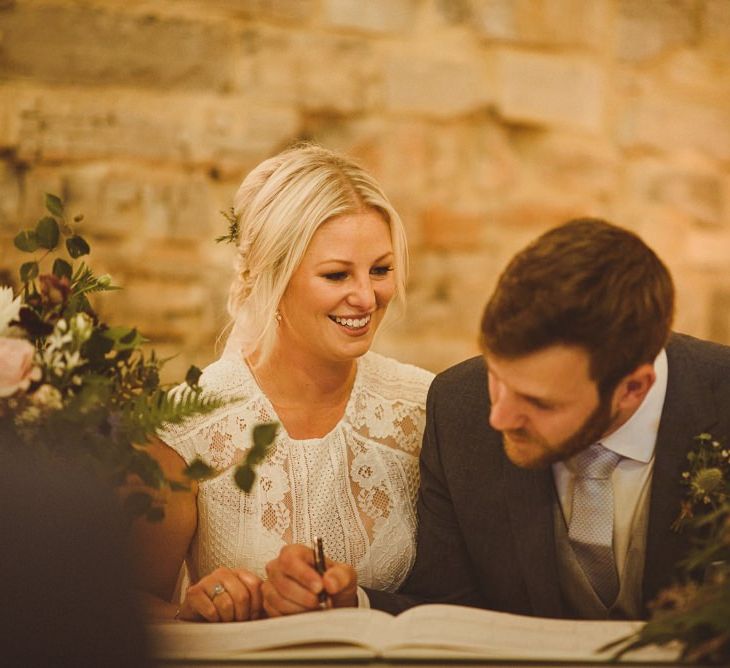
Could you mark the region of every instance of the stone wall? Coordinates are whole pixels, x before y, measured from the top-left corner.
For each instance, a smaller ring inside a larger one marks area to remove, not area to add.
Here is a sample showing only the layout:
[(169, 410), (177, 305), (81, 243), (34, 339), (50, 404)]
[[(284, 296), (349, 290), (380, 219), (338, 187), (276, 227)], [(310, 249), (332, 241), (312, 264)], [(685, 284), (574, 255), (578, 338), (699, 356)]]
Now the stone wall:
[(638, 231), (671, 266), (679, 291), (677, 329), (730, 344), (730, 0), (124, 0), (0, 0), (0, 266), (8, 278), (22, 258), (12, 247), (13, 234), (42, 214), (43, 192), (56, 192), (86, 217), (81, 229), (92, 244), (92, 265), (100, 272), (108, 271), (125, 290), (97, 303), (104, 316), (115, 322), (140, 325), (162, 355), (180, 353), (168, 369), (173, 377), (193, 362), (201, 365), (213, 359), (216, 338), (226, 323), (224, 304), (232, 250), (212, 242), (226, 227), (221, 216), (243, 175), (262, 159), (303, 137), (356, 156), (377, 175), (407, 223), (412, 259), (408, 314), (379, 337), (380, 350), (436, 370), (474, 353), (479, 314), (501, 268), (518, 248), (546, 228), (578, 214), (602, 216)]

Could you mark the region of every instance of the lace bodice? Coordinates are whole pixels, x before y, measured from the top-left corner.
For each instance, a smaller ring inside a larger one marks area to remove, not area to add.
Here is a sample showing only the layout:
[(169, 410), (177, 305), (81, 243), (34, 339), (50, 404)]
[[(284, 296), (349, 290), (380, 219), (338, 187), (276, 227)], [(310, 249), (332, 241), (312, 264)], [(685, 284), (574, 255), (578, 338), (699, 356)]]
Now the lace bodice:
[[(193, 582), (220, 566), (243, 567), (265, 577), (265, 565), (288, 543), (311, 543), (313, 536), (322, 536), (329, 558), (353, 565), (361, 585), (389, 591), (397, 589), (410, 570), (415, 554), (416, 517), (414, 508), (418, 485), (418, 459), (425, 420), (425, 396), (433, 374), (371, 352), (359, 359), (355, 381), (342, 419), (330, 433), (320, 439), (294, 440), (281, 427), (249, 495), (237, 489), (230, 471), (198, 486), (198, 527), (186, 562)], [(237, 400), (216, 411), (167, 428), (160, 436), (189, 463), (198, 456), (217, 469), (224, 469), (242, 460), (250, 446), (252, 428), (258, 423), (278, 420), (275, 411), (240, 356), (223, 358), (206, 368), (200, 381), (206, 391)]]

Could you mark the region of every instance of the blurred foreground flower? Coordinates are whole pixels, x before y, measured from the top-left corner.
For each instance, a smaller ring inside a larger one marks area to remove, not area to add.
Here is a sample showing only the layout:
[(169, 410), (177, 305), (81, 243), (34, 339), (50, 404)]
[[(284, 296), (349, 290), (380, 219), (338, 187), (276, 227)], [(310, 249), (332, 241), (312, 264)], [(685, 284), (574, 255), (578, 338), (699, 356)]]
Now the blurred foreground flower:
[(0, 398), (8, 397), (20, 390), (26, 391), (29, 387), (32, 380), (39, 380), (41, 376), (40, 368), (33, 366), (35, 350), (34, 346), (26, 340), (1, 337), (0, 342)]

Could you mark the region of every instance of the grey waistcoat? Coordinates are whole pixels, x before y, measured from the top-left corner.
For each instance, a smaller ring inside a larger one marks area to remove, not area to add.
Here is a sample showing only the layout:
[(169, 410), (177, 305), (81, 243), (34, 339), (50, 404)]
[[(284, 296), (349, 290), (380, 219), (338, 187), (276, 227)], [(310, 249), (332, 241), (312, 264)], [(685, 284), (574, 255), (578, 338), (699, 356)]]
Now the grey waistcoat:
[(649, 485), (647, 485), (641, 497), (631, 531), (626, 561), (619, 576), (620, 582), (619, 592), (616, 600), (610, 608), (606, 608), (593, 589), (575, 556), (569, 541), (567, 526), (556, 493), (554, 504), (554, 519), (556, 552), (559, 580), (566, 616), (579, 619), (642, 619), (642, 584), (649, 512)]

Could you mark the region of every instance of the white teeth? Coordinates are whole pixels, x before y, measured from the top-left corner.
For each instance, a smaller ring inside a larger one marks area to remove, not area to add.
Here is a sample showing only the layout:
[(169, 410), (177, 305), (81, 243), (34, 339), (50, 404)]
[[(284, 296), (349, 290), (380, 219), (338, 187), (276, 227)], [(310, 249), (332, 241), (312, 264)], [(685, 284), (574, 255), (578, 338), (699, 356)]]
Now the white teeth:
[(371, 315), (368, 315), (360, 319), (344, 318), (337, 316), (332, 317), (337, 323), (350, 328), (358, 329), (364, 326), (369, 323)]

